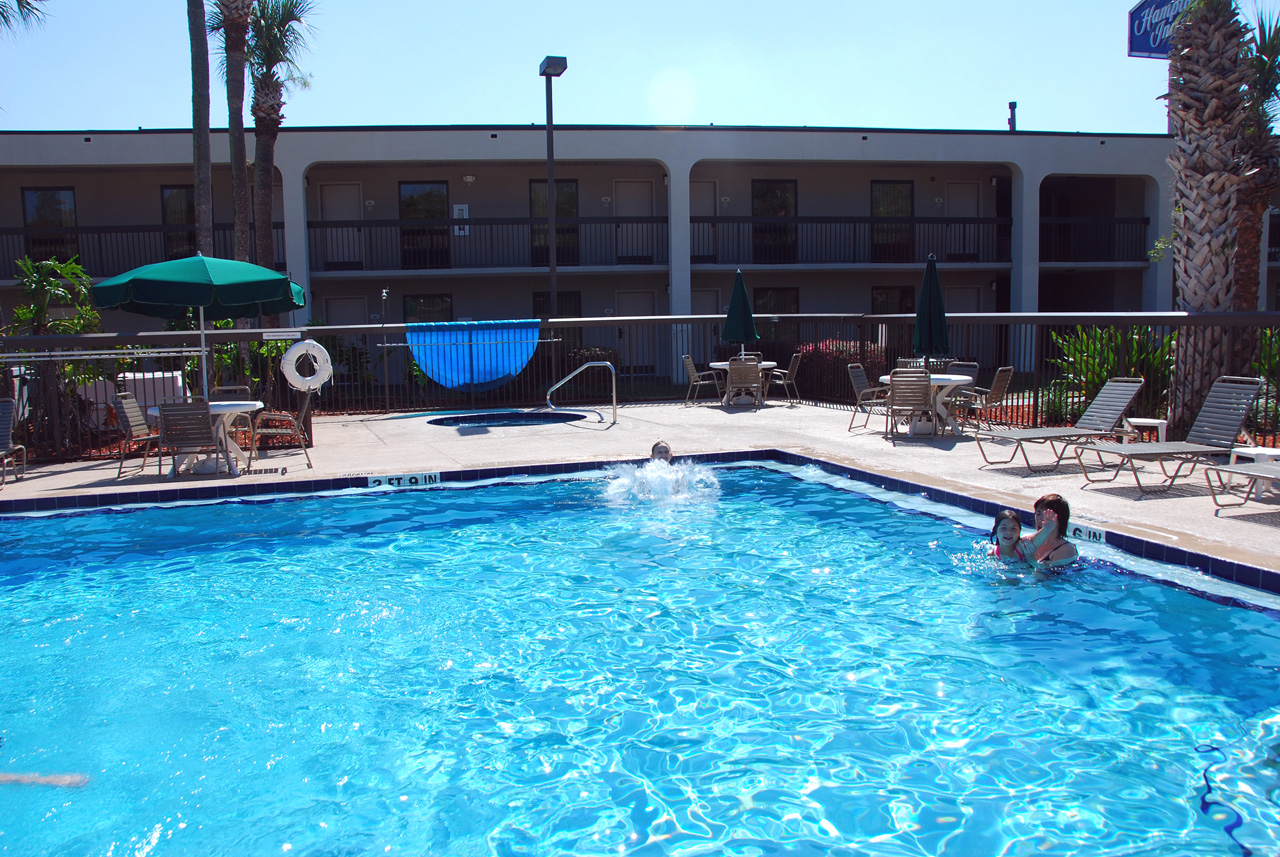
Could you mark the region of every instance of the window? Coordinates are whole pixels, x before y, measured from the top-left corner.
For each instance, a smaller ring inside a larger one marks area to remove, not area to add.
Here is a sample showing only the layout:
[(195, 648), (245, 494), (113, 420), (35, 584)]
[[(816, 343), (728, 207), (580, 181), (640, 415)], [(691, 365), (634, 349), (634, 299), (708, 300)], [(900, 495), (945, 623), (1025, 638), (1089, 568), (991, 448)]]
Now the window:
[(450, 322), (454, 320), (452, 294), (423, 294), (421, 295), (404, 295), (403, 300), (403, 314), (405, 323)]
[[(796, 224), (793, 220), (797, 213), (797, 182), (793, 180), (752, 179), (752, 218), (767, 218), (768, 222), (752, 223), (753, 263), (788, 263), (797, 261), (796, 244)], [(779, 222), (777, 218), (789, 218), (791, 222)]]
[[(913, 223), (908, 222), (872, 222), (872, 262), (910, 262), (914, 258)], [(883, 218), (914, 218), (914, 181), (871, 181), (871, 216), (873, 220)]]
[[(401, 227), (401, 265), (402, 269), (445, 268), (451, 266), (449, 231), (447, 224), (440, 223), (424, 228)], [(411, 220), (448, 221), (450, 214), (447, 181), (405, 181), (399, 183), (399, 216), (402, 221)]]
[(74, 232), (60, 233), (53, 230), (69, 227), (74, 228), (77, 224), (74, 188), (22, 188), (24, 227), (39, 232), (27, 235), (26, 252), (33, 260), (43, 261), (55, 258), (65, 261), (79, 255), (78, 238)]
[[(576, 222), (578, 215), (578, 188), (576, 179), (556, 179), (556, 209), (557, 225), (556, 229), (557, 265), (578, 265), (580, 260), (579, 228)], [(540, 224), (536, 221), (548, 217), (546, 180), (530, 180), (530, 215), (534, 222), (531, 231), (531, 265), (536, 267), (549, 266), (548, 229), (546, 222)]]
[(915, 290), (910, 287), (877, 287), (872, 289), (871, 298), (871, 313), (878, 314), (915, 313)]
[(162, 220), (166, 255), (167, 259), (185, 258), (194, 255), (196, 251), (194, 186), (190, 185), (161, 186)]

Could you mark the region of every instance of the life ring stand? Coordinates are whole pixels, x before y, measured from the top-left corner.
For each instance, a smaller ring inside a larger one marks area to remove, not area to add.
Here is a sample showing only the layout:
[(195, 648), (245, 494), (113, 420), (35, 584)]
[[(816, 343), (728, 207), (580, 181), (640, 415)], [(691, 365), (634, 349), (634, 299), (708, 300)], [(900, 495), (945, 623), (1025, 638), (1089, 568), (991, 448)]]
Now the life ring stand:
[[(281, 361), (281, 369), (286, 379), (294, 389), (305, 392), (317, 391), (332, 378), (332, 362), (326, 349), (315, 340), (307, 339), (295, 343), (286, 352)], [(296, 362), (304, 356), (309, 356), (314, 360), (316, 369), (313, 375), (304, 376), (299, 373)]]

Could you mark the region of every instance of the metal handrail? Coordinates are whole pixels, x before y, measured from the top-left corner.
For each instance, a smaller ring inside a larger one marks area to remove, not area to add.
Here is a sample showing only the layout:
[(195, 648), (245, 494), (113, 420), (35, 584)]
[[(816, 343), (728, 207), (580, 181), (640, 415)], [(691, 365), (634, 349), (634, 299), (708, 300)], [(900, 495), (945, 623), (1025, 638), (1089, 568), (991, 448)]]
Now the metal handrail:
[(547, 407), (552, 410), (584, 410), (596, 413), (599, 418), (600, 422), (604, 422), (603, 416), (598, 410), (587, 408), (559, 409), (551, 403), (551, 396), (554, 391), (588, 368), (600, 366), (608, 368), (611, 374), (612, 398), (612, 423), (617, 424), (616, 370), (609, 361), (598, 361), (583, 364), (551, 387), (548, 391), (546, 397)]

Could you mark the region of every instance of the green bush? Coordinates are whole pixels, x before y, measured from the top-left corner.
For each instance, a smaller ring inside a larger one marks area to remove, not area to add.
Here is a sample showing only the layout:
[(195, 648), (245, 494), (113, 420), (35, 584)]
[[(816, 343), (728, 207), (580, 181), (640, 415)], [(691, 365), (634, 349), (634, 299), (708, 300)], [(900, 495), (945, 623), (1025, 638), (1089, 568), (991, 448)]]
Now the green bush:
[(1148, 329), (1092, 328), (1077, 326), (1074, 333), (1060, 334), (1051, 332), (1051, 340), (1061, 353), (1060, 358), (1051, 358), (1049, 362), (1059, 367), (1064, 373), (1060, 383), (1066, 385), (1062, 397), (1074, 393), (1082, 395), (1085, 401), (1091, 401), (1110, 378), (1127, 376), (1145, 378), (1139, 411), (1153, 415), (1161, 415), (1168, 411), (1168, 394), (1174, 370), (1176, 336), (1172, 334), (1161, 336)]

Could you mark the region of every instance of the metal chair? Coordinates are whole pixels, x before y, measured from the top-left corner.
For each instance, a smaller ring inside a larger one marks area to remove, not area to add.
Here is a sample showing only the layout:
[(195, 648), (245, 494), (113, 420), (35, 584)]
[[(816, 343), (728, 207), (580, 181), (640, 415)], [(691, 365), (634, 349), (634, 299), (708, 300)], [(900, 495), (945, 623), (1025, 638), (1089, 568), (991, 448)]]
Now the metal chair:
[(796, 401), (800, 399), (795, 383), (795, 379), (802, 356), (799, 352), (792, 355), (787, 370), (776, 369), (770, 370), (769, 383), (780, 383), (784, 388), (784, 393), (788, 393), (788, 402)]
[[(16, 414), (16, 399), (0, 399), (0, 488), (3, 488), (8, 468), (12, 466), (15, 481), (20, 480), (25, 473), (27, 462), (27, 451), (24, 445), (13, 443), (13, 431)], [(18, 466), (18, 456), (20, 452), (22, 463), (20, 470)]]
[(890, 374), (888, 405), (887, 434), (896, 441), (899, 423), (904, 421), (909, 425), (908, 436), (914, 433), (914, 422), (918, 419), (933, 420), (934, 410), (933, 395), (929, 372), (922, 368), (894, 369)]
[(160, 423), (160, 436), (158, 454), (158, 472), (163, 474), (163, 459), (166, 449), (173, 459), (173, 473), (175, 477), (179, 471), (178, 457), (203, 453), (223, 456), (229, 473), (233, 471), (229, 452), (217, 439), (208, 402), (202, 398), (193, 398), (189, 400), (165, 400), (159, 405)]
[(732, 357), (729, 362), (728, 378), (726, 386), (726, 403), (731, 404), (736, 395), (750, 395), (753, 399), (755, 407), (759, 407), (763, 402), (763, 382), (758, 360), (754, 356), (740, 357)]
[(260, 460), (259, 442), (262, 437), (282, 437), (296, 442), (303, 452), (309, 469), (314, 468), (308, 452), (309, 439), (306, 433), (306, 423), (310, 410), (313, 395), (312, 391), (305, 391), (297, 413), (263, 410), (253, 418), (249, 455), (249, 465), (251, 469), (255, 456)]
[(159, 431), (149, 426), (139, 404), (132, 393), (126, 391), (117, 393), (111, 401), (121, 433), (120, 446), (120, 464), (116, 478), (122, 477), (124, 463), (133, 444), (141, 443), (144, 455), (139, 472), (145, 470), (146, 462), (152, 448), (155, 447), (158, 453), (161, 436)]
[[(847, 431), (851, 431), (859, 411), (865, 409), (866, 416), (862, 427), (868, 426), (870, 416), (876, 405), (884, 407), (887, 421), (888, 417), (887, 406), (888, 402), (889, 386), (872, 386), (861, 363), (847, 364), (847, 371), (855, 392), (855, 409), (850, 421)], [(886, 432), (888, 427), (886, 422)]]
[(961, 416), (966, 425), (971, 415), (978, 428), (982, 427), (984, 416), (988, 429), (994, 424), (991, 415), (995, 409), (1002, 406), (1014, 373), (1014, 366), (1005, 366), (997, 369), (990, 388), (972, 387), (973, 397), (971, 401), (964, 403)]
[(723, 397), (723, 390), (720, 378), (720, 371), (712, 369), (704, 371), (698, 371), (692, 357), (686, 354), (682, 356), (683, 363), (690, 382), (685, 401), (687, 407), (692, 399), (695, 404), (701, 387), (709, 384), (715, 387), (718, 399)]

